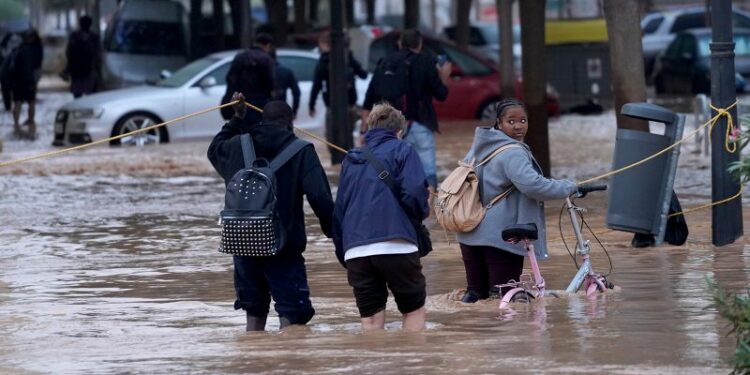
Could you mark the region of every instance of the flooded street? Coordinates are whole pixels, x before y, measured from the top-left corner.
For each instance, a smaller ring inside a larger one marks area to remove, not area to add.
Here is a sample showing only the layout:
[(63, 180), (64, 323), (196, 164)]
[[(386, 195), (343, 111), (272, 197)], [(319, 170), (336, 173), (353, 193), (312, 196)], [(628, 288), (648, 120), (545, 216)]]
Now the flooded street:
[[(500, 314), (495, 300), (468, 306), (455, 301), (456, 290), (465, 286), (464, 272), (458, 247), (430, 220), (436, 250), (423, 261), (428, 287), (428, 330), (420, 334), (402, 334), (395, 304), (389, 299), (386, 333), (362, 335), (355, 302), (344, 271), (334, 257), (332, 243), (323, 236), (308, 206), (308, 247), (305, 253), (313, 303), (317, 313), (309, 325), (279, 332), (277, 318), (269, 318), (268, 333), (246, 333), (244, 312), (234, 310), (231, 258), (217, 252), (220, 232), (216, 217), (223, 204), (223, 184), (205, 159), (206, 141), (142, 148), (97, 148), (56, 158), (13, 166), (0, 172), (0, 373), (110, 374), (121, 373), (168, 374), (277, 373), (372, 373), (385, 374), (452, 373), (711, 374), (729, 372), (734, 343), (725, 323), (711, 307), (704, 278), (712, 277), (731, 291), (745, 290), (750, 276), (750, 250), (745, 239), (718, 249), (710, 245), (710, 209), (688, 215), (691, 234), (685, 247), (630, 248), (630, 234), (605, 230), (606, 194), (594, 194), (578, 203), (590, 209), (585, 218), (607, 247), (615, 268), (609, 278), (618, 287), (610, 293), (589, 298), (577, 295), (514, 305), (514, 314)], [(614, 117), (611, 113), (597, 117), (567, 116), (550, 124), (554, 175), (579, 180), (608, 170), (611, 163)], [(687, 145), (683, 149), (675, 187), (685, 208), (710, 202), (710, 160), (692, 153)], [(549, 289), (564, 290), (576, 271), (557, 230), (561, 200), (546, 204), (551, 258), (540, 265)], [(468, 148), (472, 133), (469, 125), (450, 126), (438, 139), (439, 172), (443, 177)], [(0, 162), (50, 149), (44, 138), (34, 143), (8, 142)], [(596, 246), (592, 254), (595, 268), (605, 273), (610, 267), (605, 254)], [(570, 224), (562, 221), (570, 244)], [(329, 159), (320, 146), (322, 160)], [(335, 184), (335, 170), (328, 168)]]

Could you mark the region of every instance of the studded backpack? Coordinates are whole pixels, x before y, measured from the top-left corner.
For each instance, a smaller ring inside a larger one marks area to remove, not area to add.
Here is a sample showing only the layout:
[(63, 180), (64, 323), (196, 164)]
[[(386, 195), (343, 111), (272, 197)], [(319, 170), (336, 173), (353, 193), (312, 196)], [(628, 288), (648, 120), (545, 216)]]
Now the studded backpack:
[(225, 206), (220, 215), (220, 221), (223, 227), (219, 252), (240, 256), (275, 256), (285, 245), (285, 230), (277, 211), (277, 196), (275, 172), (303, 148), (311, 143), (297, 139), (287, 146), (270, 162), (262, 158), (256, 158), (251, 137), (247, 134), (241, 134), (241, 142), (245, 168), (235, 173), (227, 185), (225, 196)]

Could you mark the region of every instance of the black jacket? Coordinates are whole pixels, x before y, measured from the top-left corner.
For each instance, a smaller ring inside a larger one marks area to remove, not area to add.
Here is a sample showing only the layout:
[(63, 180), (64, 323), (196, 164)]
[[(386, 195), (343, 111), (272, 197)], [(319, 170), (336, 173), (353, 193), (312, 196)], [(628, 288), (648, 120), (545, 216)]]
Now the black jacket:
[(99, 36), (89, 31), (78, 30), (71, 33), (66, 49), (67, 68), (72, 80), (88, 79), (92, 73), (96, 73), (99, 66), (100, 45)]
[(287, 90), (291, 90), (293, 102), (292, 108), (295, 115), (297, 114), (299, 108), (300, 98), (300, 91), (297, 79), (292, 70), (282, 65), (277, 62), (275, 66), (276, 70), (275, 71), (275, 99), (277, 100), (286, 101), (286, 94)]
[[(275, 86), (274, 74), (275, 68), (275, 64), (270, 56), (258, 47), (253, 47), (244, 51), (240, 52), (234, 57), (226, 77), (226, 91), (222, 99), (221, 104), (229, 103), (234, 92), (238, 92), (242, 93), (247, 101), (261, 107), (271, 99)], [(231, 107), (225, 107), (220, 110), (223, 118), (229, 120), (233, 115), (233, 111)]]
[(35, 72), (41, 68), (42, 60), (43, 57), (41, 48), (31, 43), (23, 42), (18, 48), (14, 56), (13, 68), (10, 74), (10, 79), (17, 87), (26, 86), (36, 86), (36, 81)]
[[(424, 53), (415, 53), (409, 50), (399, 50), (396, 56), (390, 56), (386, 58), (409, 59), (411, 63), (409, 71), (409, 85), (410, 89), (407, 100), (409, 104), (404, 115), (408, 121), (416, 121), (434, 131), (438, 131), (437, 115), (432, 100), (445, 101), (448, 95), (448, 88), (439, 77), (436, 67), (436, 59)], [(371, 91), (374, 87), (371, 83), (368, 88), (363, 107), (370, 111), (380, 95)]]
[[(330, 107), (329, 78), (330, 55), (328, 51), (321, 54), (315, 69), (309, 104), (309, 109), (314, 111), (318, 95), (322, 91), (324, 103), (326, 107)], [(348, 60), (349, 64), (347, 71), (348, 105), (351, 106), (355, 105), (357, 101), (357, 93), (355, 83), (355, 76), (361, 79), (367, 78), (367, 73), (349, 50)]]
[[(333, 202), (330, 188), (325, 172), (313, 147), (309, 145), (294, 156), (276, 172), (277, 196), (277, 209), (286, 229), (287, 239), (283, 252), (304, 252), (306, 245), (305, 220), (303, 209), (303, 195), (307, 196), (307, 200), (318, 218), (323, 232), (330, 239), (333, 211)], [(239, 134), (244, 133), (251, 133), (257, 157), (271, 160), (286, 146), (296, 138), (292, 131), (283, 127), (259, 124), (249, 128), (233, 117), (214, 138), (208, 149), (208, 159), (227, 184), (235, 173), (244, 168), (243, 157)]]

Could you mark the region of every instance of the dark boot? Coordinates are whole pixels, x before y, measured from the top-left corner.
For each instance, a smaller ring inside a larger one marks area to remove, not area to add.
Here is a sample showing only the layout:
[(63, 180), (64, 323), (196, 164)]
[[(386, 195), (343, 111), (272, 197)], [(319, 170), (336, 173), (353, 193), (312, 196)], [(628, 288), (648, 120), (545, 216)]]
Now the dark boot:
[(481, 299), (488, 298), (486, 297), (482, 298), (482, 296), (476, 291), (472, 289), (467, 289), (461, 301), (461, 302), (466, 303), (474, 303)]
[(494, 299), (498, 299), (502, 298), (503, 294), (501, 293), (501, 289), (497, 287), (491, 287), (489, 290), (489, 297), (487, 298)]
[(246, 331), (264, 331), (266, 323), (267, 316), (258, 317), (248, 314), (246, 315), (247, 319)]
[(631, 246), (635, 248), (642, 248), (655, 246), (655, 239), (653, 235), (636, 233), (633, 238), (631, 242)]
[(288, 318), (284, 317), (279, 317), (279, 321), (280, 325), (279, 324), (280, 330), (282, 330), (291, 325), (293, 325), (292, 324)]

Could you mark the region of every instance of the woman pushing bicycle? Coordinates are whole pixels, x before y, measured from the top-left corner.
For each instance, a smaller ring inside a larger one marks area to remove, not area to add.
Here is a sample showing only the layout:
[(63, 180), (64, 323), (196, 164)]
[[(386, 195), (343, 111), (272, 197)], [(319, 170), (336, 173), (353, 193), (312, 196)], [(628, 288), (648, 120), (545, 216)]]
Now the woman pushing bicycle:
[(484, 218), (472, 232), (457, 234), (466, 273), (467, 290), (461, 302), (471, 303), (507, 292), (494, 287), (512, 280), (518, 281), (521, 275), (526, 251), (523, 243), (512, 244), (501, 240), (500, 232), (509, 225), (535, 223), (538, 229), (538, 239), (535, 245), (536, 256), (542, 259), (547, 258), (544, 206), (543, 201), (564, 198), (576, 192), (577, 187), (574, 181), (549, 179), (543, 176), (539, 165), (533, 157), (527, 145), (523, 142), (528, 130), (527, 112), (523, 103), (514, 99), (504, 99), (496, 107), (496, 121), (493, 127), (481, 127), (476, 129), (474, 141), (464, 160), (484, 160), (503, 147), (502, 151), (477, 168), (477, 172), (483, 205), (488, 205), (494, 198), (508, 191), (506, 196), (487, 210)]

